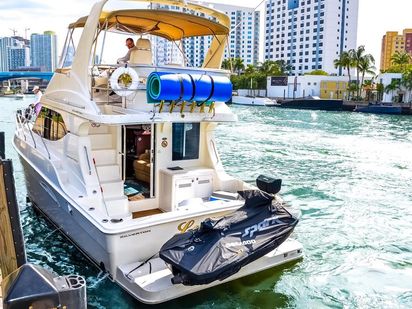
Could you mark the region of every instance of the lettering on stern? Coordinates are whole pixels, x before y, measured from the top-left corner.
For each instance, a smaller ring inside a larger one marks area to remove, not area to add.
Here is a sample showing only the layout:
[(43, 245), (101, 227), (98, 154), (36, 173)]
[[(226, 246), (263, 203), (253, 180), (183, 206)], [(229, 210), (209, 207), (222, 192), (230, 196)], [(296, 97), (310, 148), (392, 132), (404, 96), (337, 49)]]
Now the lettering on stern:
[(126, 238), (134, 236), (143, 234), (150, 233), (151, 231), (149, 228), (148, 230), (138, 231), (126, 234), (120, 235), (120, 238)]

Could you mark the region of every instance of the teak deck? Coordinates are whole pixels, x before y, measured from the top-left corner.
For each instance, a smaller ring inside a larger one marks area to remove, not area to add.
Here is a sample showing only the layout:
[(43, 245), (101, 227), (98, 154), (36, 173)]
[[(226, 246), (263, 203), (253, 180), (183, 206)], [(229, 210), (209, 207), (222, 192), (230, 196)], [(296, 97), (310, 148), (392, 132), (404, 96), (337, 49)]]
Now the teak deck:
[(157, 214), (163, 213), (163, 211), (159, 209), (153, 209), (149, 210), (141, 211), (137, 212), (133, 212), (133, 219), (149, 216)]

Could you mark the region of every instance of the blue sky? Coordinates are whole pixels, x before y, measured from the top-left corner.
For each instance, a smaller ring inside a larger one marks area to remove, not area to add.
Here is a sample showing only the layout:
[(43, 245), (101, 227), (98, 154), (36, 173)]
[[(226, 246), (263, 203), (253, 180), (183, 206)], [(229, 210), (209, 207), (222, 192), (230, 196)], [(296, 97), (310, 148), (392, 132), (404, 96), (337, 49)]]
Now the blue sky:
[[(92, 6), (97, 0), (0, 0), (0, 36), (11, 36), (13, 32), (9, 29), (17, 29), (18, 35), (25, 36), (25, 28), (31, 28), (27, 31), (28, 36), (34, 32), (41, 33), (47, 30), (54, 30), (57, 34), (60, 45), (62, 44), (65, 37), (68, 24), (80, 17), (88, 14)], [(412, 28), (412, 21), (410, 16), (412, 11), (412, 0), (359, 0), (358, 45), (365, 45), (367, 52), (371, 53), (376, 59), (376, 66), (379, 67), (381, 40), (386, 31), (392, 30), (401, 32), (405, 28)], [(254, 7), (259, 4), (261, 0), (213, 0), (210, 2), (216, 2)]]

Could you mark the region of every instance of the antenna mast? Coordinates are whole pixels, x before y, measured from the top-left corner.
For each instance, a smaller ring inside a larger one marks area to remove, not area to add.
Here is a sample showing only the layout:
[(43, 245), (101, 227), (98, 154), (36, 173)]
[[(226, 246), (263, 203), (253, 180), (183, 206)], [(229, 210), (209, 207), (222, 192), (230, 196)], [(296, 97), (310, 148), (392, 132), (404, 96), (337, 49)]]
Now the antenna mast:
[(25, 38), (27, 41), (27, 31), (31, 29), (30, 28), (26, 28), (24, 29), (25, 31)]
[(9, 28), (9, 31), (10, 29), (13, 33), (13, 36), (16, 36), (17, 32), (18, 31), (14, 28)]

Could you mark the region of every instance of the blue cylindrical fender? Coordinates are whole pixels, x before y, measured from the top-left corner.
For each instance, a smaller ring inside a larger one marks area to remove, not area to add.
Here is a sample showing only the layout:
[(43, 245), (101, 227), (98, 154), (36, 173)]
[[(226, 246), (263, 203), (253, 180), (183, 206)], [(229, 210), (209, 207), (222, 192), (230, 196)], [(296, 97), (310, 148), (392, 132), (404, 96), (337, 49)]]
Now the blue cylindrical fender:
[(212, 101), (225, 102), (231, 98), (232, 94), (232, 84), (228, 77), (221, 76), (217, 76), (202, 74), (203, 75), (196, 74), (192, 74), (192, 78), (194, 79), (195, 83), (195, 95), (194, 100), (198, 102), (208, 102)]
[(171, 74), (166, 72), (153, 72), (148, 76), (147, 87), (147, 92), (148, 96), (152, 101), (169, 100), (177, 100), (180, 96), (180, 82), (175, 78), (175, 74)]
[(157, 102), (162, 100), (169, 101), (177, 100), (204, 102), (218, 101), (225, 102), (231, 98), (232, 92), (232, 84), (229, 79), (229, 78), (221, 76), (215, 76), (204, 74), (176, 74), (164, 72), (153, 72), (148, 76), (147, 89), (148, 102)]
[(230, 100), (232, 96), (232, 89), (233, 87), (231, 82), (230, 79), (224, 76), (211, 76), (213, 79), (214, 86), (214, 90), (213, 95), (211, 99), (212, 101), (221, 102), (226, 102)]

